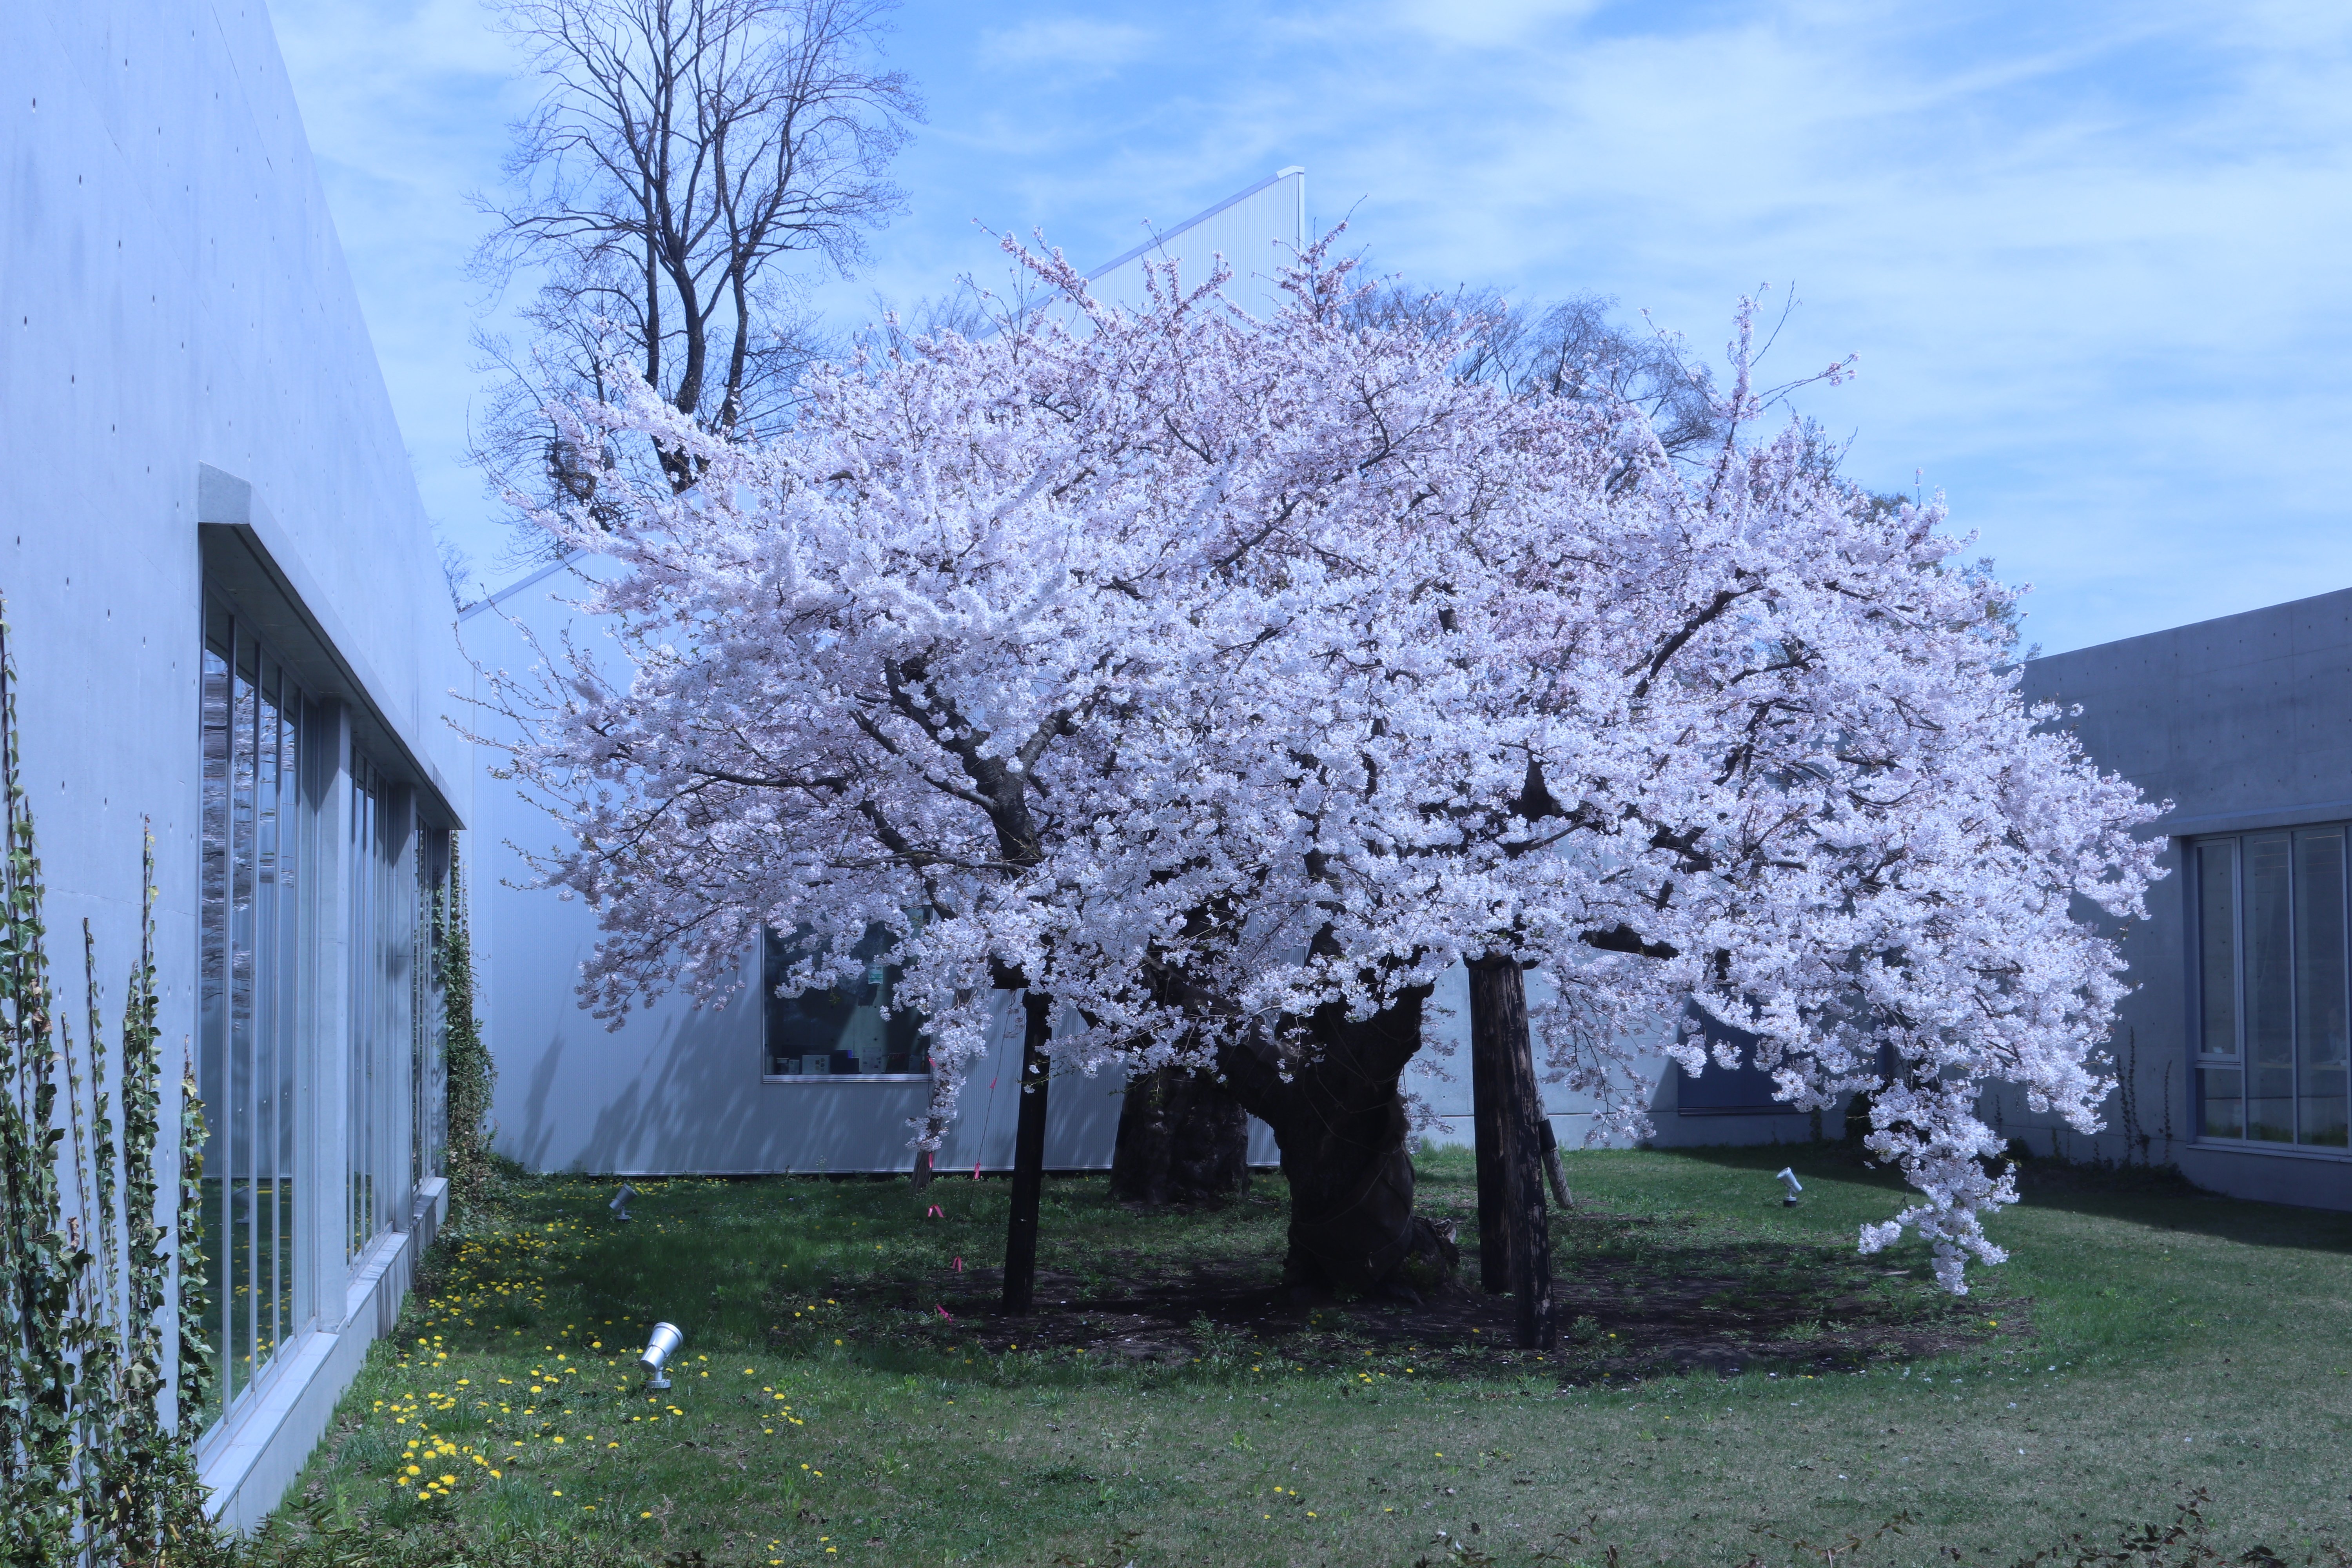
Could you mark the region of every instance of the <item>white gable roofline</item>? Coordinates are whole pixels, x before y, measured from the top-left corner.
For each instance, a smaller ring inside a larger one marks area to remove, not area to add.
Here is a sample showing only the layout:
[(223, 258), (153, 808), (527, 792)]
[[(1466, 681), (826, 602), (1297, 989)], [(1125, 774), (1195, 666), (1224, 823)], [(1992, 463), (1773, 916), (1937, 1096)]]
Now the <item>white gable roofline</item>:
[(462, 622), (487, 609), (499, 605), (505, 599), (577, 564), (595, 552), (583, 549), (568, 552), (559, 560), (534, 570), (519, 579), (488, 594), (486, 597), (461, 607), (457, 617)]
[(1299, 234), (1304, 237), (1304, 166), (1289, 165), (1224, 199), (1163, 233), (1159, 234), (1085, 275), (1091, 283), (1150, 253), (1164, 250), (1166, 244), (1193, 228), (1286, 179), (1296, 178)]

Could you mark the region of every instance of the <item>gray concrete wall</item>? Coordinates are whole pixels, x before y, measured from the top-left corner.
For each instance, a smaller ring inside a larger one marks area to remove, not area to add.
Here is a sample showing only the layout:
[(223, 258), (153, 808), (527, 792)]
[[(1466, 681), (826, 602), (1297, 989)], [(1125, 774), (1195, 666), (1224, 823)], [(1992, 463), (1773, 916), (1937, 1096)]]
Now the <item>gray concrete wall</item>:
[[(6, 171), (6, 221), (0, 231), (0, 573), (18, 667), (21, 731), (56, 936), (93, 921), (100, 973), (119, 983), (135, 952), (142, 818), (156, 836), (162, 1029), (168, 1041), (194, 1037), (198, 861), (198, 678), (203, 520), (223, 524), (249, 557), (257, 542), (342, 664), (304, 677), (379, 739), (393, 767), (462, 793), (465, 756), (438, 718), (457, 666), (434, 544), (308, 150), (293, 97), (260, 0), (80, 0), (0, 6), (0, 167)], [(308, 1449), (311, 1438), (267, 1415), (260, 1426), (207, 1445), (205, 1471), (239, 1525), (277, 1501), (244, 1480)], [(348, 1282), (331, 1201), (300, 1221), (314, 1245), (302, 1294), (320, 1334), (342, 1326)], [(302, 1128), (320, 1169), (340, 1171), (340, 1051), (325, 1051), (326, 1072), (303, 1084)], [(338, 1389), (349, 1368), (289, 1345), (284, 1363)], [(341, 1039), (332, 987), (320, 995), (321, 1037)]]
[(2107, 1132), (2087, 1141), (2028, 1112), (2015, 1095), (1999, 1103), (2002, 1125), (2042, 1152), (2179, 1163), (2193, 1181), (2237, 1195), (2337, 1208), (2352, 1207), (2352, 1160), (2318, 1151), (2253, 1151), (2240, 1145), (2199, 1146), (2191, 1135), (2186, 974), (2192, 938), (2184, 904), (2181, 840), (2193, 836), (2352, 817), (2352, 589), (2038, 659), (2025, 668), (2026, 694), (2083, 709), (2066, 721), (2101, 767), (2122, 773), (2173, 809), (2154, 829), (2168, 837), (2165, 863), (2170, 875), (2148, 895), (2149, 918), (2123, 933), (2135, 991), (2123, 1005), (2111, 1047), (2126, 1082), (2106, 1106)]

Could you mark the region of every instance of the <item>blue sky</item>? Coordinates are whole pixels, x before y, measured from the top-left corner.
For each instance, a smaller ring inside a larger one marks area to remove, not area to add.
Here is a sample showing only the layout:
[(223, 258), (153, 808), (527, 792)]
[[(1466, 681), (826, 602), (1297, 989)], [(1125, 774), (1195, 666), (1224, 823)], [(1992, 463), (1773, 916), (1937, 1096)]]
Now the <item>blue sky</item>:
[[(911, 209), (874, 238), (871, 266), (820, 295), (843, 326), (997, 264), (975, 222), (1046, 237), (1091, 265), (1284, 164), (1305, 164), (1313, 218), (1348, 221), (1379, 268), (1433, 285), (1483, 282), (1530, 300), (1599, 289), (1718, 353), (1737, 297), (1767, 282), (1801, 300), (1769, 365), (1792, 374), (1858, 353), (1859, 379), (1811, 395), (1806, 409), (1854, 440), (1849, 471), (1875, 489), (1940, 488), (2008, 579), (2035, 584), (2028, 634), (2054, 651), (2352, 584), (2343, 432), (2352, 401), (2352, 8), (2335, 3), (1927, 5), (1913, 0), (1619, 5), (1508, 0), (986, 6), (918, 0), (899, 10), (889, 54), (922, 88), (929, 118), (897, 167)], [(464, 456), (475, 321), (500, 310), (461, 270), (483, 226), (467, 195), (497, 184), (508, 123), (531, 94), (478, 0), (274, 0), (273, 15), (430, 512), (496, 581), (503, 531)]]

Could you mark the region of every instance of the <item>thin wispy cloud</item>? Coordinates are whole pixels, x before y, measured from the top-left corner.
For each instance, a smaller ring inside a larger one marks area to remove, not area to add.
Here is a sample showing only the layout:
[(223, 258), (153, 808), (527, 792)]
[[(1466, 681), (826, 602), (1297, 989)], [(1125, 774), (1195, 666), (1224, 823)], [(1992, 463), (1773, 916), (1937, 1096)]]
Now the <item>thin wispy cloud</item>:
[(981, 64), (993, 68), (1098, 73), (1111, 71), (1142, 58), (1155, 46), (1155, 35), (1143, 27), (1080, 17), (1036, 18), (1013, 27), (991, 30), (982, 36), (979, 54)]
[(1555, 27), (1583, 19), (1598, 9), (1601, 0), (1398, 0), (1389, 14), (1393, 25), (1449, 42), (1476, 46), (1519, 45)]
[[(819, 289), (845, 327), (883, 298), (910, 300), (999, 265), (986, 234), (1036, 226), (1088, 265), (1287, 163), (1307, 164), (1315, 218), (1346, 216), (1374, 267), (1435, 286), (1488, 282), (1531, 300), (1596, 289), (1714, 350), (1738, 296), (1767, 281), (1801, 299), (1775, 354), (1792, 372), (1858, 351), (1862, 377), (1805, 407), (1853, 442), (1852, 472), (1877, 489), (1942, 488), (2007, 575), (2037, 583), (2031, 634), (2062, 648), (2347, 584), (2352, 565), (2335, 458), (2352, 331), (2339, 259), (2352, 244), (2352, 16), (2332, 4), (2005, 5), (1960, 11), (1890, 0), (1658, 6), (1572, 3), (1203, 4), (1013, 16), (925, 0), (900, 12), (892, 54), (924, 87), (931, 121), (898, 169), (913, 210), (877, 238), (867, 275)], [(479, 11), (465, 0), (280, 0), (279, 26), (435, 510), (494, 539), (477, 484), (445, 457), (471, 385), (463, 338), (473, 294), (452, 269), (481, 228), (461, 194), (495, 178), (504, 121), (524, 99)]]

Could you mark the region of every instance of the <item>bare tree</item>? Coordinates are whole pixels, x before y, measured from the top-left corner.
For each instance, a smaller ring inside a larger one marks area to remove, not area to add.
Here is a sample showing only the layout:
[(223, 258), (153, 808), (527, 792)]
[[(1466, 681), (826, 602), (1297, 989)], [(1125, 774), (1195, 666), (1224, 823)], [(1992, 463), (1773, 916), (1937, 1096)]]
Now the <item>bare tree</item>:
[(1418, 290), (1401, 283), (1372, 292), (1355, 307), (1367, 324), (1416, 323), (1435, 331), (1456, 321), (1470, 324), (1469, 345), (1455, 371), (1465, 381), (1493, 382), (1517, 397), (1627, 401), (1641, 407), (1666, 452), (1679, 459), (1704, 459), (1727, 434), (1711, 374), (1675, 335), (1612, 321), (1616, 300), (1587, 292), (1548, 305), (1510, 304), (1496, 289), (1463, 285), (1448, 290)]
[(494, 0), (548, 85), (535, 110), (519, 124), (507, 166), (511, 201), (482, 204), (498, 224), (476, 254), (478, 274), (501, 289), (524, 277), (537, 285), (523, 315), (534, 340), (522, 347), (486, 333), (478, 340), (496, 383), (476, 444), (493, 478), (530, 489), (561, 488), (585, 500), (602, 464), (656, 462), (675, 489), (694, 482), (692, 465), (676, 453), (572, 453), (540, 413), (552, 395), (606, 392), (604, 365), (625, 356), (666, 401), (716, 432), (769, 434), (787, 416), (790, 390), (817, 345), (798, 257), (845, 273), (863, 258), (865, 235), (901, 209), (903, 198), (884, 174), (922, 108), (904, 75), (875, 65), (890, 0)]

